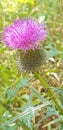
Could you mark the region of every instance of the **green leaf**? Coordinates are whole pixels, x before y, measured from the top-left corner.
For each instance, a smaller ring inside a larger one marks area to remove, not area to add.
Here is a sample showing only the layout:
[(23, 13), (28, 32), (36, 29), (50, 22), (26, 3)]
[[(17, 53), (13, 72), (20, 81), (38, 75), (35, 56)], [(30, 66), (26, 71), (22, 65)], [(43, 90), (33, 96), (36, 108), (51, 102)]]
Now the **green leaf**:
[(33, 126), (31, 121), (32, 117), (32, 115), (30, 114), (26, 116), (25, 115), (22, 119), (22, 122), (31, 130), (32, 130)]
[(45, 98), (44, 98), (39, 94), (35, 88), (31, 87), (31, 90), (34, 95), (35, 93), (35, 95), (40, 101), (44, 103), (45, 102), (47, 102)]
[(14, 124), (10, 126), (4, 126), (0, 127), (3, 129), (1, 130), (17, 130), (19, 128)]
[(16, 85), (17, 86), (12, 89), (7, 90), (7, 95), (8, 99), (12, 98), (16, 96), (16, 93), (19, 89), (27, 86), (31, 78), (29, 78), (25, 77), (27, 78), (22, 78), (18, 84)]
[(53, 115), (59, 116), (58, 112), (56, 111), (54, 107), (47, 107), (47, 109), (45, 113), (46, 115), (43, 117), (42, 118), (38, 123), (38, 124), (45, 120), (49, 117)]
[(52, 89), (60, 95), (63, 95), (63, 90), (55, 87), (49, 87)]
[(49, 59), (49, 58), (57, 56), (57, 55), (61, 53), (56, 50), (58, 49), (51, 47), (53, 48), (49, 48), (51, 49), (47, 51), (48, 50), (45, 51), (46, 53), (47, 58)]

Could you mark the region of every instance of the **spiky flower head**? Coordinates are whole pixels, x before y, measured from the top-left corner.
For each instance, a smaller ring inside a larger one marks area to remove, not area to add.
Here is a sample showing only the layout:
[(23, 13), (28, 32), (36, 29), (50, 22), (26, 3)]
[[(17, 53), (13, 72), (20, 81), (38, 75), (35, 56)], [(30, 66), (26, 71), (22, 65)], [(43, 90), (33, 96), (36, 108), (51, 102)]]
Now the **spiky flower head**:
[(25, 19), (22, 19), (16, 20), (13, 22), (14, 23), (4, 28), (3, 34), (2, 37), (4, 44), (5, 44), (11, 48), (14, 49), (20, 49), (25, 52), (30, 49), (34, 49), (37, 48), (38, 44), (38, 41), (41, 41), (45, 39), (47, 35), (47, 30), (45, 28), (45, 24), (43, 23), (40, 24), (36, 21), (38, 20), (33, 20), (29, 18)]
[(37, 69), (43, 64), (44, 64), (46, 57), (44, 50), (40, 47), (35, 48), (37, 49), (31, 50), (26, 51), (26, 53), (24, 53), (20, 50), (17, 51), (16, 56), (16, 62), (17, 68), (18, 68), (20, 72), (31, 72)]

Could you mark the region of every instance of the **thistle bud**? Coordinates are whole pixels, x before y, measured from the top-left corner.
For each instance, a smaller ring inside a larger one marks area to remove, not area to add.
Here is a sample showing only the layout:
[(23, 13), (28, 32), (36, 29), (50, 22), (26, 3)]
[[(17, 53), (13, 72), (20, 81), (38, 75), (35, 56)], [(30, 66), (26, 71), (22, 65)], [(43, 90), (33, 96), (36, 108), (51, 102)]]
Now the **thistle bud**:
[(25, 51), (27, 52), (25, 53), (20, 50), (17, 51), (16, 56), (16, 64), (20, 72), (32, 72), (37, 69), (43, 64), (45, 63), (46, 56), (44, 50), (43, 51), (42, 47), (37, 47), (36, 49), (32, 50)]

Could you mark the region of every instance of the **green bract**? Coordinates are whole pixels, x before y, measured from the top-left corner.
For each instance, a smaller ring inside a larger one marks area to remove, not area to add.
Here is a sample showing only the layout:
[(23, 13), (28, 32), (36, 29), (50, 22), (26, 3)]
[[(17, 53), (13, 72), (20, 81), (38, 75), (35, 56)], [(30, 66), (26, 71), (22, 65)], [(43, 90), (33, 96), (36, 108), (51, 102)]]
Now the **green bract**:
[(20, 50), (17, 51), (16, 56), (16, 63), (19, 70), (20, 71), (27, 72), (25, 71), (29, 72), (33, 71), (37, 69), (39, 68), (37, 67), (40, 67), (45, 61), (46, 56), (44, 51), (42, 47), (39, 47), (33, 50), (29, 50), (25, 53), (24, 53)]

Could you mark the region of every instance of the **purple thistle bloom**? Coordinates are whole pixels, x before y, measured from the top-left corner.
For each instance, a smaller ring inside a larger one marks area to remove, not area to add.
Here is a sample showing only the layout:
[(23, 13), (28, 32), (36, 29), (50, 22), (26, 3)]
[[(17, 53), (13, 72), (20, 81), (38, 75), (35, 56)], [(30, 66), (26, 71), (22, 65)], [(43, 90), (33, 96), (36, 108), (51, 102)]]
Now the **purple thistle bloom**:
[(18, 48), (24, 51), (28, 51), (27, 50), (36, 48), (38, 45), (38, 41), (41, 41), (45, 39), (47, 35), (47, 29), (46, 31), (44, 23), (40, 24), (35, 20), (33, 20), (29, 18), (27, 19), (25, 19), (21, 20), (23, 19), (17, 20), (15, 20), (13, 24), (6, 27), (4, 29), (2, 37), (4, 44), (5, 44), (11, 48), (13, 49), (17, 49)]

